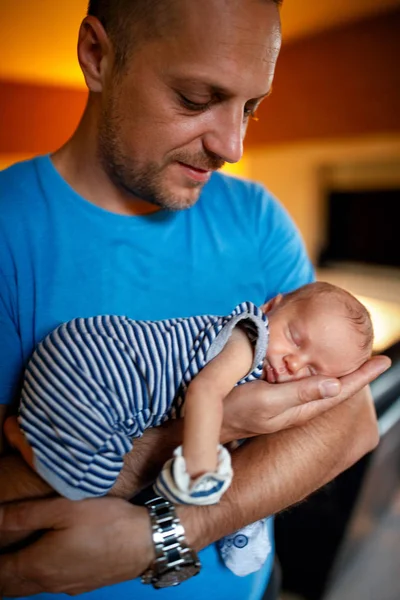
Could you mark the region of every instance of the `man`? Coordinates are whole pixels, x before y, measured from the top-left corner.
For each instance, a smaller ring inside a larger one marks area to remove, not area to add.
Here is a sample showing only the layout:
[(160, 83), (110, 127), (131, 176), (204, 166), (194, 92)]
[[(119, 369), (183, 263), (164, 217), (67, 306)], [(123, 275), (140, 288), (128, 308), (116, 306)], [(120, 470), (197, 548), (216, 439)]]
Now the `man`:
[[(202, 1), (99, 0), (91, 2), (79, 34), (78, 55), (89, 91), (88, 105), (75, 135), (56, 154), (10, 168), (0, 176), (1, 253), (0, 322), (2, 345), (0, 360), (0, 401), (4, 406), (17, 396), (21, 372), (35, 344), (56, 325), (73, 317), (105, 313), (126, 314), (133, 318), (156, 319), (206, 313), (224, 314), (245, 297), (260, 304), (267, 298), (311, 281), (312, 271), (296, 231), (283, 209), (260, 187), (211, 173), (227, 162), (238, 162), (249, 118), (270, 91), (280, 43), (279, 5), (275, 0)], [(219, 564), (213, 542), (239, 528), (297, 502), (341, 472), (377, 444), (376, 423), (366, 385), (389, 366), (383, 357), (369, 361), (357, 372), (338, 381), (321, 377), (275, 386), (260, 381), (235, 389), (226, 402), (222, 441), (258, 436), (233, 453), (234, 482), (219, 505), (210, 507), (181, 507), (177, 510), (188, 546), (201, 552), (202, 572), (176, 588), (158, 592), (134, 579), (151, 567), (158, 577), (148, 509), (114, 497), (75, 503), (54, 497), (19, 503), (16, 499), (49, 495), (50, 489), (14, 456), (4, 457), (0, 465), (0, 501), (9, 503), (0, 510), (2, 535), (46, 529), (45, 534), (20, 551), (0, 556), (0, 595), (56, 598), (58, 593), (77, 594), (96, 589), (91, 598), (150, 598), (154, 595), (201, 598), (259, 598), (271, 573), (272, 555), (262, 570), (245, 578), (237, 578)], [(147, 485), (180, 439), (180, 422), (148, 431), (129, 457), (120, 484), (126, 498)]]

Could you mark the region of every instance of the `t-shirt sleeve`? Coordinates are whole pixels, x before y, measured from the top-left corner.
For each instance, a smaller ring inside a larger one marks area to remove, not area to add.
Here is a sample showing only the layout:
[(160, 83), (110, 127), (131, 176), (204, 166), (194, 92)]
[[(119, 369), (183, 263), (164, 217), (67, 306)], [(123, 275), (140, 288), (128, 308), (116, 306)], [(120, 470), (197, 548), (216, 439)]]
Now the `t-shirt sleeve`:
[(13, 299), (12, 293), (4, 272), (0, 266), (0, 375), (0, 404), (10, 404), (16, 399), (21, 382), (23, 363), (20, 338), (16, 321), (14, 314), (15, 302)]
[(261, 185), (259, 189), (260, 211), (258, 225), (258, 233), (260, 237), (260, 264), (265, 277), (267, 288), (266, 301), (278, 293), (287, 293), (315, 280), (315, 273), (299, 231), (286, 209), (266, 190)]
[(224, 323), (218, 334), (208, 350), (206, 360), (207, 362), (213, 359), (223, 350), (232, 334), (233, 329), (238, 326), (244, 329), (254, 347), (254, 353), (253, 362), (246, 377), (262, 365), (265, 355), (268, 343), (268, 318), (264, 315), (260, 309), (250, 302), (244, 302), (238, 305), (230, 315), (224, 319)]

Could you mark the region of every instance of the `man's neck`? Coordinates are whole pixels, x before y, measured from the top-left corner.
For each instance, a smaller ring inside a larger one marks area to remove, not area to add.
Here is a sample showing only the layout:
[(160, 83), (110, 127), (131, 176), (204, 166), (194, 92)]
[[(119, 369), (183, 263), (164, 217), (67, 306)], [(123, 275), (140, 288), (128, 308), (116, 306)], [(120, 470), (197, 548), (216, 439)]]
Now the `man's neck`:
[(54, 153), (51, 158), (56, 169), (64, 180), (82, 197), (88, 201), (108, 211), (118, 214), (130, 216), (150, 214), (159, 210), (159, 208), (139, 198), (135, 198), (116, 186), (108, 176), (101, 164), (96, 151), (95, 126), (93, 119), (90, 115), (90, 111), (86, 110), (78, 127), (74, 134), (67, 143)]

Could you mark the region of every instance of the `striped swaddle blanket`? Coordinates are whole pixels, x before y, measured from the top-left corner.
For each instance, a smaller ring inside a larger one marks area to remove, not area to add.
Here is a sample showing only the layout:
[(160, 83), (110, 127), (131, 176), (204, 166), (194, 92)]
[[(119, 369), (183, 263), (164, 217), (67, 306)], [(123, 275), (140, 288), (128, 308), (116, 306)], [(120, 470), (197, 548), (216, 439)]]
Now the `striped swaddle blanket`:
[(59, 493), (71, 499), (105, 495), (112, 487), (123, 465), (123, 456), (132, 449), (133, 439), (142, 435), (145, 429), (156, 426), (168, 419), (182, 416), (185, 393), (190, 382), (205, 365), (221, 351), (237, 323), (242, 320), (255, 344), (255, 356), (251, 371), (239, 384), (259, 378), (268, 341), (267, 317), (251, 302), (240, 303), (228, 316), (200, 316), (159, 321), (136, 321), (122, 316), (100, 316), (76, 319), (61, 325), (44, 339), (36, 349), (26, 369), (21, 398), (19, 422), (33, 450), (37, 472)]

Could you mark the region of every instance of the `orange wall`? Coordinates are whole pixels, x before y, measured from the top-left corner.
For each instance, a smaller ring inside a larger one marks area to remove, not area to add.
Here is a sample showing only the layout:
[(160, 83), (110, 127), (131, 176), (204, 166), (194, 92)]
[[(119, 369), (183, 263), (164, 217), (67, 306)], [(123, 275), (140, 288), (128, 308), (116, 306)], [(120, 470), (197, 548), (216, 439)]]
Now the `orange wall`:
[[(260, 121), (249, 128), (247, 147), (312, 139), (347, 137), (400, 131), (400, 70), (397, 65), (400, 54), (400, 10), (392, 13), (340, 28), (289, 44), (283, 48), (279, 61), (273, 93), (260, 110)], [(86, 101), (86, 91), (0, 81), (0, 154), (32, 154), (50, 151), (56, 148), (70, 136), (78, 122)]]
[(68, 139), (76, 126), (84, 109), (87, 95), (85, 91), (3, 81), (0, 81), (0, 154), (32, 154), (50, 151), (55, 149)]
[(283, 47), (279, 60), (272, 94), (262, 106), (259, 113), (260, 121), (249, 130), (247, 143), (251, 146), (257, 144), (289, 142), (308, 139), (336, 138), (394, 132), (400, 131), (400, 10), (391, 13), (332, 30)]

